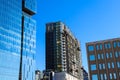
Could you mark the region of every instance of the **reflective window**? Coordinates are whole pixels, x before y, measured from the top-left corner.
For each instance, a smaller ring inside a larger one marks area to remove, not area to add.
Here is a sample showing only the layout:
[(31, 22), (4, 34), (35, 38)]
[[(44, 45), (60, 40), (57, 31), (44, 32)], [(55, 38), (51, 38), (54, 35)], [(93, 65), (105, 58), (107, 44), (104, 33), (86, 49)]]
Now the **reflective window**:
[(104, 54), (102, 53), (100, 54), (99, 52), (97, 55), (98, 59), (104, 59)]
[(20, 57), (21, 41), (21, 25), (22, 19), (21, 21), (22, 13), (22, 0), (0, 0), (0, 80), (18, 80), (18, 76), (20, 64)]
[(118, 58), (118, 53), (119, 52), (115, 51), (115, 57)]
[(120, 68), (120, 62), (118, 60), (117, 65), (117, 67)]
[(107, 49), (107, 44), (104, 45), (105, 49)]
[(106, 58), (109, 58), (109, 54), (107, 52), (106, 54)]
[(100, 59), (100, 54), (98, 52), (98, 59)]
[(104, 59), (104, 54), (102, 52), (101, 57), (101, 59)]
[(110, 70), (111, 66), (110, 68), (110, 63), (108, 63), (108, 67)]
[(102, 64), (99, 64), (99, 68), (101, 71), (102, 67)]
[(115, 41), (113, 44), (114, 48), (116, 48), (117, 44)]
[(106, 64), (103, 63), (99, 64), (99, 69), (102, 70), (100, 69), (105, 69), (105, 65)]
[(112, 61), (111, 65), (112, 63), (112, 68), (114, 68), (114, 63)]
[(111, 47), (110, 43), (105, 43), (104, 47), (105, 45), (105, 49), (107, 49), (111, 48)]
[(110, 54), (110, 58), (112, 58), (112, 52), (108, 53)]
[(120, 50), (118, 53), (120, 57)]
[(113, 43), (114, 47), (113, 45), (114, 48), (119, 47), (120, 47), (120, 42), (115, 42)]
[(112, 78), (112, 73), (109, 74), (110, 78), (111, 80)]
[(92, 80), (98, 80), (98, 78), (97, 74), (93, 74), (92, 76)]
[(111, 48), (111, 46), (109, 42), (107, 45), (108, 48)]
[(95, 55), (93, 54), (94, 55), (90, 55), (90, 61), (96, 60), (95, 59)]
[(105, 64), (103, 62), (103, 69), (105, 69)]
[(101, 80), (103, 80), (103, 74), (100, 74), (100, 76)]
[(100, 44), (100, 50), (102, 50), (102, 44)]
[(88, 51), (94, 51), (94, 47), (95, 46), (92, 45), (88, 46)]
[(96, 64), (92, 64), (91, 66), (91, 70), (96, 70)]
[(99, 45), (96, 45), (96, 50), (99, 50)]
[(120, 40), (118, 43), (118, 47), (120, 47)]
[(107, 76), (105, 72), (104, 77), (104, 79), (107, 80)]
[(24, 1), (25, 5), (24, 4), (25, 7), (26, 8), (34, 12), (36, 12), (36, 0), (24, 0), (25, 2)]
[(117, 73), (113, 73), (114, 79), (117, 79), (116, 74)]

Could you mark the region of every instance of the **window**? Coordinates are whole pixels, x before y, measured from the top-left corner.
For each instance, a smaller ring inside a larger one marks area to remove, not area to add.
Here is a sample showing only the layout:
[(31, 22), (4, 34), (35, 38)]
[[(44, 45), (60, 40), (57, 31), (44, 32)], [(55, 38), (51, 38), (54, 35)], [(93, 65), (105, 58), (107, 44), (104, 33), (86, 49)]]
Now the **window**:
[(96, 50), (99, 50), (99, 45), (96, 45)]
[(112, 68), (114, 68), (114, 63), (112, 61)]
[(93, 54), (94, 55), (90, 55), (90, 61), (96, 60), (95, 59), (95, 55)]
[(107, 44), (103, 45), (105, 46), (105, 49), (107, 49)]
[(110, 54), (110, 58), (112, 58), (112, 52), (108, 53)]
[(118, 47), (120, 47), (120, 42), (118, 42)]
[(99, 64), (99, 68), (101, 71), (102, 67), (102, 66), (103, 65)]
[(115, 51), (115, 57), (118, 58), (118, 53), (119, 52)]
[(88, 51), (94, 51), (94, 46), (90, 45), (89, 47), (88, 45)]
[(96, 70), (96, 64), (92, 64), (91, 66), (91, 70)]
[(102, 50), (102, 44), (100, 44), (100, 50)]
[(120, 47), (120, 42), (115, 42), (113, 43), (114, 47), (114, 48), (119, 47)]
[(93, 74), (92, 76), (92, 80), (98, 80), (98, 78), (97, 74)]
[(114, 48), (116, 48), (117, 44), (115, 41), (113, 44)]
[(111, 46), (109, 42), (107, 45), (108, 48), (111, 48)]
[(112, 78), (112, 73), (109, 74), (110, 78), (111, 80)]
[(104, 47), (105, 45), (105, 49), (107, 49), (111, 48), (111, 47), (110, 43), (105, 43)]
[(120, 50), (118, 53), (120, 57)]
[(114, 79), (117, 79), (116, 74), (117, 73), (113, 73)]
[(108, 63), (108, 67), (110, 70), (110, 63)]
[(120, 68), (120, 62), (117, 62), (117, 67)]
[(103, 74), (100, 74), (100, 78), (102, 79), (99, 80), (103, 80)]
[(98, 54), (98, 59), (100, 59), (100, 54)]
[(104, 77), (104, 79), (107, 80), (107, 76), (105, 72)]
[(106, 54), (106, 58), (109, 58), (109, 54), (107, 52)]
[(103, 62), (103, 69), (105, 69), (105, 64)]
[(101, 54), (101, 58), (104, 59), (104, 54)]
[(100, 69), (105, 69), (105, 65), (106, 64), (103, 63), (99, 64), (99, 69), (102, 70)]

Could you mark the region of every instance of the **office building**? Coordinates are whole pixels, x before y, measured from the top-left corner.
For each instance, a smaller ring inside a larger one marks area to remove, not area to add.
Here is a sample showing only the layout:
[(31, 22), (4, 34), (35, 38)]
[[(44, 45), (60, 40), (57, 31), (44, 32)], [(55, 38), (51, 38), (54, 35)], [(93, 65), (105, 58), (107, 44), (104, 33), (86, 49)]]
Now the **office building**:
[(58, 72), (66, 72), (75, 77), (80, 78), (81, 76), (81, 56), (80, 45), (78, 41), (73, 35), (70, 30), (66, 25), (59, 21), (58, 22), (54, 22), (48, 23), (46, 25), (46, 70), (51, 70), (55, 72), (55, 73)]
[(32, 17), (36, 12), (36, 0), (0, 0), (0, 80), (34, 80), (35, 78), (35, 56), (36, 38), (36, 23), (32, 18)]
[(90, 42), (86, 43), (87, 54), (88, 62), (89, 70), (90, 80), (120, 80), (120, 38), (115, 38), (113, 39), (103, 40), (94, 42)]

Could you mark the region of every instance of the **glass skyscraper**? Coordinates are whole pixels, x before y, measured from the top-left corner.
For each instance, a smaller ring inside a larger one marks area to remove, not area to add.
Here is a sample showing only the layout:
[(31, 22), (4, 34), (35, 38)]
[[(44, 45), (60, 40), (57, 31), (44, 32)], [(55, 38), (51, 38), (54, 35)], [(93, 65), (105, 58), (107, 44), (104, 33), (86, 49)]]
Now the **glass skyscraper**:
[(35, 57), (36, 39), (36, 24), (35, 20), (32, 19), (32, 17), (36, 12), (36, 0), (0, 0), (0, 80), (34, 80), (35, 70)]

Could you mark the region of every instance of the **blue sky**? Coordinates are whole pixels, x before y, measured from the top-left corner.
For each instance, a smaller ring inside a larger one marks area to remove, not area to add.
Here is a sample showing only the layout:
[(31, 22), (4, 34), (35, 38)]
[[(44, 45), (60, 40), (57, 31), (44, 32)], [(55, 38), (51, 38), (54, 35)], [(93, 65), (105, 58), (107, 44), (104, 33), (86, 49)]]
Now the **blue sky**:
[(120, 0), (37, 0), (37, 13), (34, 17), (35, 20), (36, 18), (37, 23), (36, 46), (36, 61), (37, 69), (44, 70), (45, 68), (45, 24), (49, 22), (53, 22), (60, 21), (64, 22), (71, 30), (75, 37), (79, 40), (81, 44), (82, 54), (82, 63), (85, 69), (88, 71), (87, 62), (86, 50), (85, 43), (88, 42), (94, 41), (107, 39), (120, 37)]

